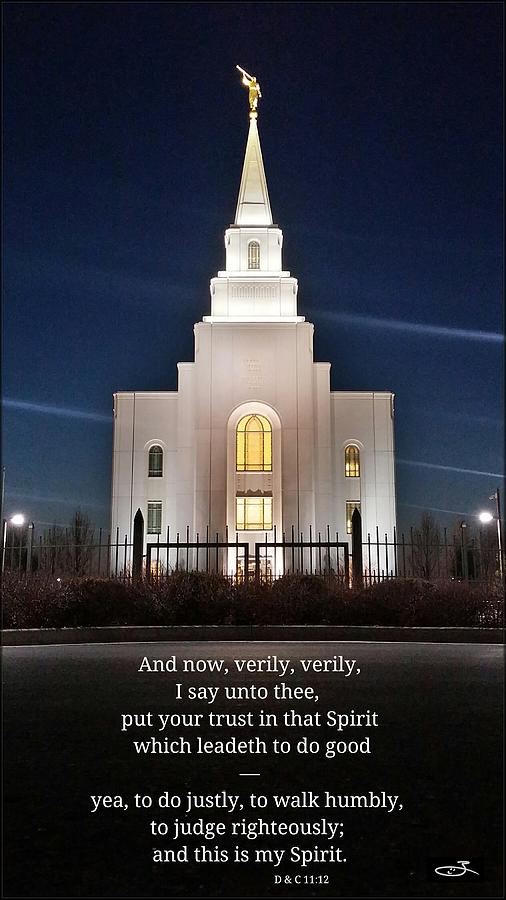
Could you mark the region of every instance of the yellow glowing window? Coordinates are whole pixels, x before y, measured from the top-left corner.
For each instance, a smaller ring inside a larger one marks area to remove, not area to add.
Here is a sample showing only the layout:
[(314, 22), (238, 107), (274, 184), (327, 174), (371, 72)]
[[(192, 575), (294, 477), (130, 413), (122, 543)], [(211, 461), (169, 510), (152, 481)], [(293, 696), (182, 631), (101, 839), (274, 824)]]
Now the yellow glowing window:
[(357, 509), (360, 513), (361, 507), (360, 501), (346, 501), (346, 532), (351, 535), (352, 531), (352, 518), (354, 510)]
[(269, 421), (263, 416), (254, 414), (242, 418), (238, 424), (236, 435), (236, 470), (240, 472), (272, 472), (272, 430)]
[(236, 497), (236, 527), (238, 531), (247, 530), (263, 531), (272, 530), (272, 497), (268, 496), (248, 497)]
[(260, 244), (256, 241), (251, 241), (248, 245), (248, 269), (260, 269)]
[(360, 477), (360, 452), (358, 447), (354, 445), (350, 445), (345, 448), (345, 477)]

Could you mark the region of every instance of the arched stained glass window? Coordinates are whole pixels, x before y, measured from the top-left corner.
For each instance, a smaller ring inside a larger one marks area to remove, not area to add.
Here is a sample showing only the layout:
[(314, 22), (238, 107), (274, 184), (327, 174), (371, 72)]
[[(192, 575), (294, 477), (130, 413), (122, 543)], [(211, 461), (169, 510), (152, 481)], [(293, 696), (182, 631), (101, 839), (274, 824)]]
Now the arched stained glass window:
[(148, 477), (163, 477), (163, 451), (161, 447), (157, 445), (151, 447), (149, 451), (148, 472)]
[(259, 242), (255, 241), (251, 241), (248, 245), (248, 269), (260, 269), (260, 246)]
[(355, 445), (348, 445), (345, 449), (345, 477), (360, 477), (360, 453), (359, 448)]
[(272, 472), (272, 426), (266, 417), (257, 414), (253, 414), (242, 417), (237, 426), (236, 437), (236, 471), (241, 472)]

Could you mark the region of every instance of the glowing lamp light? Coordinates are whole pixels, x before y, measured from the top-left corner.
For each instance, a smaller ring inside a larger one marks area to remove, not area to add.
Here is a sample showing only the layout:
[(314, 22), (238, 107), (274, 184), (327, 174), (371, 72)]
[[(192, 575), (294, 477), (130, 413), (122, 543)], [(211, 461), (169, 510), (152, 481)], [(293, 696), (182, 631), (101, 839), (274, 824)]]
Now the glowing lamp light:
[(17, 526), (21, 526), (25, 524), (25, 518), (23, 514), (16, 514), (11, 517), (10, 521), (12, 525)]
[(489, 512), (484, 511), (479, 514), (479, 519), (481, 523), (485, 524), (489, 523), (494, 519), (493, 515)]

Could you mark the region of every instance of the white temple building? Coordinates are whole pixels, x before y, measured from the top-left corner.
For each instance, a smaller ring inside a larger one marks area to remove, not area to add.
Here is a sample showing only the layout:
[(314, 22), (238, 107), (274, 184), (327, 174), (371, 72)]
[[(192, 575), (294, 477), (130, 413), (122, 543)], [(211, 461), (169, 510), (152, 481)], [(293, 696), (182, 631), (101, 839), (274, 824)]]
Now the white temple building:
[[(394, 395), (388, 391), (331, 391), (330, 363), (313, 361), (313, 325), (298, 314), (298, 280), (282, 267), (282, 229), (273, 221), (258, 132), (256, 102), (251, 105), (248, 135), (234, 223), (225, 230), (225, 268), (210, 280), (210, 313), (194, 326), (195, 344), (194, 362), (178, 362), (178, 390), (115, 392), (112, 497), (112, 533), (133, 542), (133, 519), (139, 507), (145, 519), (145, 544), (174, 539), (210, 535), (233, 541), (248, 542), (251, 555), (257, 542), (269, 542), (285, 534), (339, 535), (339, 541), (349, 541), (353, 508), (360, 508), (364, 537), (393, 536), (396, 519), (394, 450)], [(283, 567), (283, 556), (267, 553), (269, 569), (279, 575)], [(228, 554), (226, 567), (232, 574), (236, 567), (236, 554)]]

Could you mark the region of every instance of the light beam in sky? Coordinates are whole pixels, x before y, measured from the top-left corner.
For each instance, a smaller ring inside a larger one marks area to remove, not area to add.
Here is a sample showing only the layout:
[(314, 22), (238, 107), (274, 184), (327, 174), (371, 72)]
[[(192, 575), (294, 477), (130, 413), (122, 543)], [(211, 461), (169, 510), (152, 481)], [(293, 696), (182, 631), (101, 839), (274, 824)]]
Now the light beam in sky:
[(332, 312), (321, 310), (313, 310), (315, 315), (331, 319), (335, 322), (365, 328), (377, 328), (407, 332), (422, 336), (466, 340), (482, 341), (492, 343), (500, 343), (504, 342), (504, 336), (500, 333), (477, 330), (472, 330), (397, 320), (358, 315), (342, 312)]
[(397, 458), (396, 461), (399, 464), (440, 470), (454, 472), (466, 475), (474, 475), (488, 477), (492, 477), (500, 479), (504, 478), (504, 474), (469, 469), (430, 463), (419, 461)]
[(28, 493), (12, 490), (7, 490), (6, 495), (7, 499), (12, 503), (12, 499), (41, 503), (59, 504), (69, 506), (80, 507), (78, 506), (108, 509), (108, 505), (102, 502), (97, 502), (92, 499), (87, 498), (71, 497), (67, 495)]
[(52, 405), (41, 404), (9, 398), (4, 398), (2, 401), (3, 407), (15, 409), (22, 411), (39, 413), (49, 415), (61, 416), (71, 418), (78, 418), (100, 422), (106, 422), (112, 425), (112, 415), (108, 416), (98, 413), (84, 410)]
[(448, 509), (429, 506), (423, 506), (418, 504), (406, 503), (401, 502), (397, 505), (404, 507), (422, 510), (427, 512), (428, 511), (440, 512), (443, 513), (456, 515), (464, 517), (471, 517), (475, 516), (475, 513), (466, 512)]

